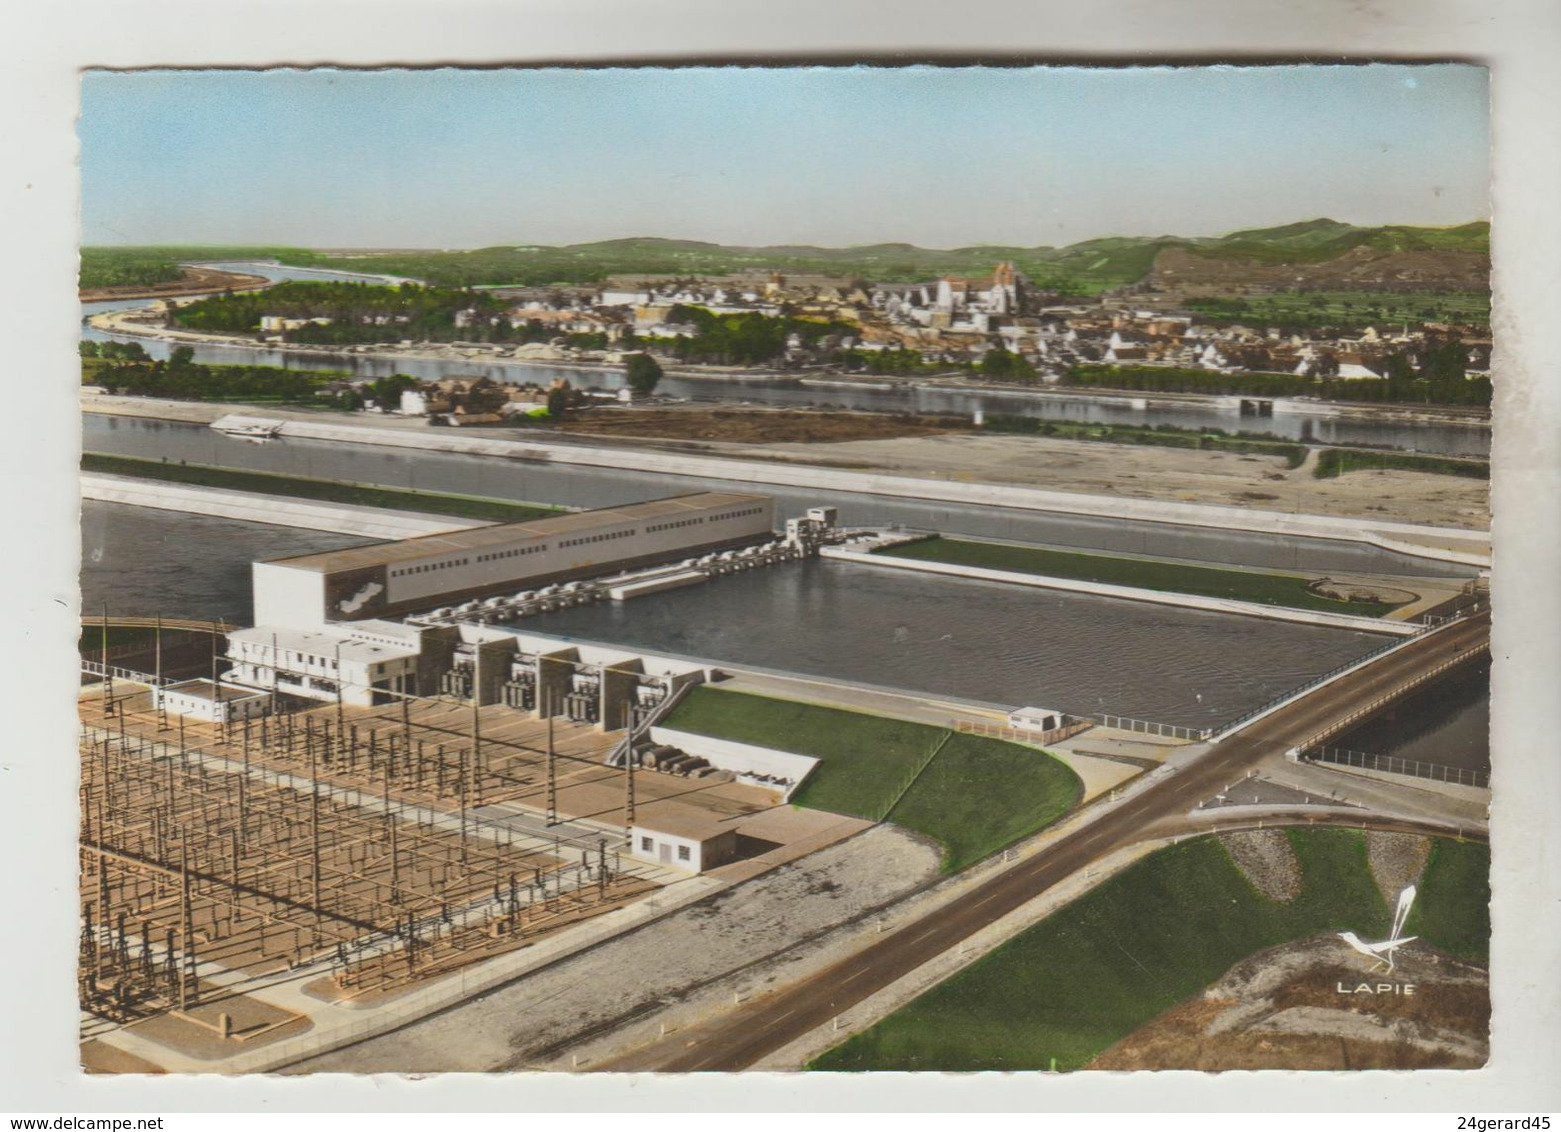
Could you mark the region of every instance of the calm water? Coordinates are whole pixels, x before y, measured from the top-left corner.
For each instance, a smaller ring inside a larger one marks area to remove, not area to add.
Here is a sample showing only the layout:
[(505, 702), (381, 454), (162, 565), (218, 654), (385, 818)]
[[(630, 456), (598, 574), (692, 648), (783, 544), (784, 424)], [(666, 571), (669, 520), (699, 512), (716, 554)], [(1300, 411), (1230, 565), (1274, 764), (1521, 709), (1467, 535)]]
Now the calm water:
[(251, 621), (250, 563), (254, 560), (361, 545), (373, 540), (294, 528), (251, 523), (96, 501), (82, 501), (82, 610), (86, 616), (101, 611), (106, 601), (110, 614), (223, 620), (246, 625)]
[(1378, 636), (963, 579), (940, 578), (857, 564), (821, 560), (723, 577), (711, 583), (623, 603), (601, 603), (532, 618), (526, 624), (540, 632), (776, 669), (1012, 705), (1041, 705), (1081, 714), (1103, 711), (1189, 726), (1204, 726), (1234, 717), (1307, 679), (1381, 645)]
[[(1038, 704), (1081, 713), (1106, 711), (1198, 727), (1225, 720), (1379, 644), (1381, 637), (966, 580), (946, 579), (838, 562), (818, 561), (732, 575), (705, 585), (623, 603), (605, 603), (530, 619), (526, 629), (741, 664), (1008, 704)], [(90, 613), (107, 602), (112, 613), (222, 619), (243, 624), (251, 618), (250, 561), (364, 543), (352, 537), (89, 501), (83, 504), (83, 610)], [(1488, 676), (1473, 668), (1454, 692), (1426, 691), (1389, 716), (1340, 740), (1353, 748), (1472, 767), (1488, 766)]]
[[(1479, 425), (1417, 424), (1336, 419), (1323, 416), (1282, 413), (1272, 418), (1243, 418), (1237, 409), (1205, 405), (1135, 409), (1126, 399), (1093, 399), (1063, 394), (975, 392), (923, 387), (865, 388), (848, 384), (802, 385), (788, 379), (736, 378), (715, 381), (667, 377), (660, 390), (670, 396), (702, 400), (799, 407), (806, 406), (970, 416), (977, 409), (1064, 421), (1142, 425), (1168, 424), (1186, 428), (1217, 428), (1232, 432), (1266, 433), (1333, 444), (1386, 446), (1447, 455), (1489, 456), (1490, 429)], [(500, 381), (548, 383), (560, 375), (578, 384), (617, 389), (626, 383), (618, 371), (586, 371), (528, 363), (372, 359), (349, 355), (284, 352), (257, 348), (209, 345), (195, 348), (195, 359), (202, 363), (259, 364), (305, 369), (342, 370), (369, 380), (401, 372), (430, 381), (451, 376), (485, 376)], [(212, 265), (284, 280), (317, 281), (327, 279), (379, 281), (383, 279), (330, 271), (285, 268), (270, 264), (230, 263)], [(171, 344), (108, 334), (83, 326), (83, 337), (95, 340), (139, 341), (152, 357), (167, 357)], [(149, 305), (151, 300), (85, 304), (83, 315)]]
[(1420, 576), (1467, 577), (1470, 568), (1398, 554), (1361, 544), (1031, 512), (749, 484), (696, 477), (653, 475), (626, 469), (579, 467), (493, 457), (453, 455), (373, 446), (288, 439), (257, 445), (225, 436), (203, 426), (92, 414), (84, 416), (84, 450), (439, 491), (592, 508), (709, 489), (759, 491), (775, 497), (779, 516), (792, 516), (815, 504), (836, 505), (845, 525), (901, 525), (975, 536), (1211, 562), (1340, 573), (1356, 571)]
[(1332, 741), (1334, 745), (1363, 752), (1389, 754), (1415, 761), (1447, 764), (1473, 770), (1490, 770), (1490, 660), (1464, 665), (1406, 697), (1389, 710)]

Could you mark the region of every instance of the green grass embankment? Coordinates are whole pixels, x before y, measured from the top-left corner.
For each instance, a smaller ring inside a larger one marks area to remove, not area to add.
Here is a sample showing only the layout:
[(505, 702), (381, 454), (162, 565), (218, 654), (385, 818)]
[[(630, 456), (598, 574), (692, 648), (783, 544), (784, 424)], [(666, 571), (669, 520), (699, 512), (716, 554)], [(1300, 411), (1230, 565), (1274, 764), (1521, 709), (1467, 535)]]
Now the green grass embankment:
[[(1270, 900), (1254, 889), (1214, 837), (1199, 838), (1157, 852), (1032, 927), (864, 1032), (817, 1058), (808, 1068), (841, 1071), (933, 1071), (1030, 1070), (1075, 1070), (1164, 1011), (1203, 989), (1252, 953), (1321, 932), (1351, 930), (1373, 939), (1389, 928), (1390, 914), (1369, 873), (1363, 835), (1356, 830), (1288, 830), (1302, 867), (1303, 891), (1289, 904)], [(1486, 939), (1469, 907), (1484, 904), (1476, 884), (1489, 859), (1483, 847), (1437, 841), (1442, 879), (1428, 868), (1422, 899), (1429, 908), (1434, 891), (1439, 915), (1470, 948), (1468, 958), (1484, 959)], [(1428, 930), (1427, 941), (1443, 946)]]
[(1306, 458), (1308, 446), (1279, 438), (1229, 434), (1217, 429), (1196, 430), (1164, 425), (1150, 427), (1047, 420), (1042, 418), (1013, 414), (990, 414), (982, 427), (988, 431), (1098, 442), (1222, 452), (1239, 455), (1269, 456), (1284, 460), (1287, 467), (1292, 469), (1300, 466)]
[(822, 760), (792, 799), (795, 804), (874, 820), (886, 820), (936, 839), (944, 848), (941, 869), (953, 873), (1056, 821), (1080, 800), (1083, 785), (1069, 767), (1042, 751), (998, 740), (959, 734), (935, 726), (800, 702), (703, 687), (692, 691), (665, 722), (666, 727), (808, 755)]
[(935, 838), (946, 847), (941, 869), (952, 874), (1059, 820), (1080, 802), (1084, 785), (1068, 766), (1043, 752), (1001, 740), (954, 732), (886, 817), (890, 822)]
[(1418, 888), (1417, 898), (1406, 925), (1406, 934), (1419, 936), (1442, 951), (1459, 958), (1483, 963), (1487, 960), (1490, 935), (1490, 847), (1481, 844), (1438, 839), (1433, 841), (1431, 855)]
[(1415, 454), (1355, 449), (1323, 449), (1313, 471), (1314, 478), (1333, 478), (1349, 472), (1371, 470), (1396, 470), (1458, 476), (1489, 480), (1490, 468), (1488, 461), (1472, 460)]
[(938, 536), (922, 541), (875, 551), (877, 555), (1140, 588), (1155, 591), (1228, 599), (1313, 611), (1345, 613), (1358, 616), (1381, 617), (1396, 607), (1393, 603), (1340, 601), (1320, 596), (1306, 589), (1306, 579), (1300, 577), (1187, 565), (1178, 563), (952, 539)]
[(194, 486), (394, 510), (425, 513), (496, 522), (516, 522), (553, 516), (563, 512), (562, 508), (477, 497), (415, 491), (300, 477), (282, 474), (250, 472), (211, 466), (166, 463), (147, 459), (84, 452), (81, 470)]

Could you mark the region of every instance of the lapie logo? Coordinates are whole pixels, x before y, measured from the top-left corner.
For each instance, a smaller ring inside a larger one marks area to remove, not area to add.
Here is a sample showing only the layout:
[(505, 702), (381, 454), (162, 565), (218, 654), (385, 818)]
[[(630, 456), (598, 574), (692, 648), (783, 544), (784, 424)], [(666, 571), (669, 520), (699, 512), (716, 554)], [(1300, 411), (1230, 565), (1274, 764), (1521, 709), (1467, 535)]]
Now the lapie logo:
[[(1391, 975), (1395, 968), (1395, 954), (1398, 949), (1414, 941), (1418, 936), (1401, 936), (1416, 894), (1415, 885), (1409, 885), (1399, 895), (1391, 931), (1387, 939), (1376, 943), (1361, 940), (1354, 932), (1346, 931), (1338, 934), (1351, 948), (1372, 960), (1371, 973), (1380, 970)], [(1390, 995), (1410, 996), (1415, 993), (1415, 984), (1393, 982), (1369, 983), (1362, 982), (1351, 988), (1340, 981), (1336, 984), (1336, 992), (1342, 994)]]

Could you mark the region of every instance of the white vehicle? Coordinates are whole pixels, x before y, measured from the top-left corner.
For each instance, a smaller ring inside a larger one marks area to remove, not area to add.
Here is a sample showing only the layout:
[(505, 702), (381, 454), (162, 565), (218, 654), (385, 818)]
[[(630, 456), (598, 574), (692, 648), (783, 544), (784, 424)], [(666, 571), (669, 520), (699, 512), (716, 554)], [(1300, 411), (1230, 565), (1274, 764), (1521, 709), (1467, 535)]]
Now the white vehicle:
[(241, 439), (258, 442), (274, 439), (281, 433), (284, 422), (277, 420), (226, 416), (211, 423), (210, 427), (214, 430), (226, 435)]

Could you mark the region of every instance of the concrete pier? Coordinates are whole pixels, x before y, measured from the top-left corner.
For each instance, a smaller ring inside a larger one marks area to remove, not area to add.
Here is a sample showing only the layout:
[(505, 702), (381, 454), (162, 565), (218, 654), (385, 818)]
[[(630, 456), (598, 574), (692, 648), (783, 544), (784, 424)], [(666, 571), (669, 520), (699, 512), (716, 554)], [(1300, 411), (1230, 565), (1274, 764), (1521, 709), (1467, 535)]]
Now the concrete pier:
[(487, 526), (486, 522), (341, 504), (312, 502), (287, 497), (171, 484), (84, 472), (80, 478), (83, 499), (116, 503), (378, 539), (400, 539)]
[(1244, 616), (1408, 637), (1419, 631), (1420, 626), (1402, 622), (1330, 612), (1302, 610), (1279, 606), (1016, 572), (879, 555), (847, 546), (831, 546), (820, 549), (821, 557), (880, 567), (893, 568), (1070, 592)]

